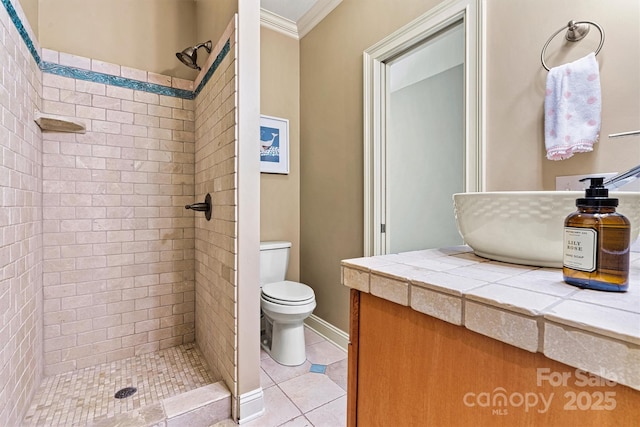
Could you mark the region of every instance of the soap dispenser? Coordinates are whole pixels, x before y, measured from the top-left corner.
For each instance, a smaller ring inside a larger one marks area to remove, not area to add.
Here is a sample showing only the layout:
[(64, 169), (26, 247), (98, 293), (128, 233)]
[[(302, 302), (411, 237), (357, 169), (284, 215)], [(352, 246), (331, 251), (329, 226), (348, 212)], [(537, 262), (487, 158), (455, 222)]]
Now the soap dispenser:
[(588, 289), (622, 292), (628, 290), (630, 258), (630, 221), (616, 211), (618, 199), (608, 197), (608, 190), (603, 185), (604, 178), (596, 177), (581, 180), (591, 180), (590, 186), (586, 191), (585, 198), (576, 199), (577, 210), (566, 218), (564, 225), (563, 276), (565, 283)]

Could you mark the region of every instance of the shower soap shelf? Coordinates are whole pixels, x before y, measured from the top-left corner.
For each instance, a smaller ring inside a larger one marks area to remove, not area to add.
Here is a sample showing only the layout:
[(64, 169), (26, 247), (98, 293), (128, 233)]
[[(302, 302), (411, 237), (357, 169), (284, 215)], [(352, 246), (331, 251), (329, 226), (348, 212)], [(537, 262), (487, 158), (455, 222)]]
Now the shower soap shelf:
[(43, 113), (39, 111), (36, 111), (34, 120), (39, 127), (44, 131), (64, 132), (75, 133), (85, 133), (86, 129), (85, 124), (72, 117), (63, 116)]

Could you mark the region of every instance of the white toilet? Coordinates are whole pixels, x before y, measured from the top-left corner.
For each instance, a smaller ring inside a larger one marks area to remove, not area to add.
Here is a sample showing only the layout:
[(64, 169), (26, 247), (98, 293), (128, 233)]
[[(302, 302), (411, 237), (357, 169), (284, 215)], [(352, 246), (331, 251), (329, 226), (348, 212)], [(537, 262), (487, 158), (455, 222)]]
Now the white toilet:
[(268, 352), (275, 361), (283, 365), (296, 366), (305, 362), (306, 358), (305, 343), (303, 322), (313, 311), (316, 306), (314, 291), (308, 286), (298, 282), (286, 281), (285, 277), (288, 265), (291, 243), (282, 241), (260, 242), (260, 273), (262, 322), (261, 329), (261, 344), (264, 350)]

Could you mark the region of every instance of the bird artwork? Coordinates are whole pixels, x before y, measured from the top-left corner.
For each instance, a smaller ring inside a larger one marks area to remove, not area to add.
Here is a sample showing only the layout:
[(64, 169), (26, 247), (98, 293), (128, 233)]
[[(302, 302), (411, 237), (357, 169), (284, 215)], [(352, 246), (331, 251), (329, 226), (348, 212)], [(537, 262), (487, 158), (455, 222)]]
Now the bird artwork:
[(272, 137), (270, 140), (262, 140), (262, 138), (260, 142), (261, 146), (261, 151), (265, 151), (271, 147), (274, 141), (278, 135), (278, 133), (271, 133)]
[(261, 127), (260, 138), (260, 155), (261, 161), (272, 162), (279, 163), (280, 151), (280, 146), (279, 133), (278, 129), (267, 127)]
[(266, 173), (289, 174), (288, 139), (288, 120), (265, 116), (261, 116), (260, 127), (260, 171)]

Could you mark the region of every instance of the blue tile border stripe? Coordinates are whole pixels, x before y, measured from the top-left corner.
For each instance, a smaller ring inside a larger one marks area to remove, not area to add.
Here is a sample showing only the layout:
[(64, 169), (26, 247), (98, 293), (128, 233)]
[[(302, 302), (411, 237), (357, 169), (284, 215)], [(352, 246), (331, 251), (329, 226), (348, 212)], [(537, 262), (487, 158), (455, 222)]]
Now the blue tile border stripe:
[(40, 68), (44, 72), (61, 76), (115, 86), (170, 96), (188, 99), (194, 99), (194, 92), (187, 90), (174, 88), (156, 84), (139, 81), (117, 76), (71, 67), (43, 61)]
[(192, 91), (165, 86), (102, 73), (89, 70), (80, 69), (63, 65), (42, 61), (36, 49), (34, 44), (19, 17), (10, 0), (0, 0), (16, 28), (33, 57), (36, 63), (43, 72), (71, 78), (105, 84), (114, 86), (185, 99), (194, 99), (206, 85), (230, 50), (231, 41), (228, 39), (196, 89)]
[(10, 0), (1, 0), (3, 5), (16, 28), (26, 45), (35, 60), (36, 64), (40, 65), (41, 61), (40, 57), (36, 49), (34, 44), (26, 30)]
[(228, 39), (218, 55), (206, 73), (202, 80), (198, 86), (194, 91), (194, 99), (196, 95), (197, 96), (208, 82), (219, 66), (222, 61), (230, 51), (230, 39)]

